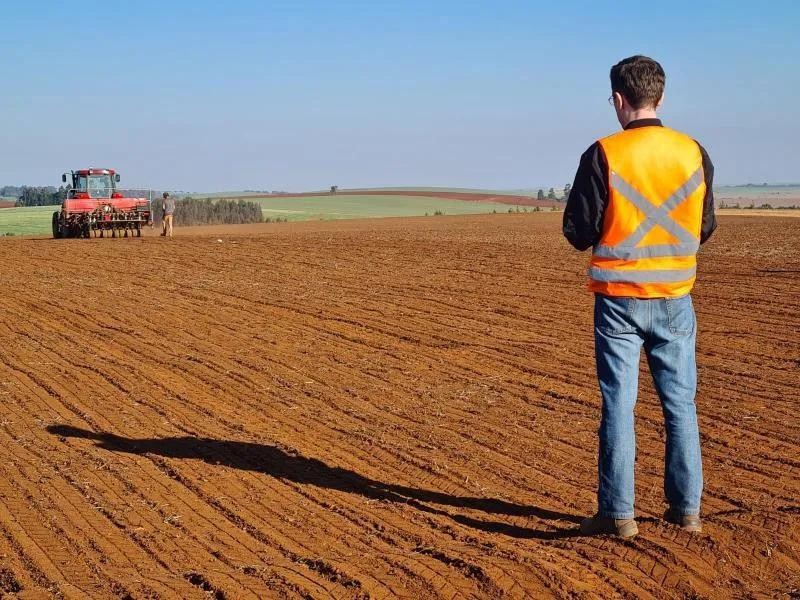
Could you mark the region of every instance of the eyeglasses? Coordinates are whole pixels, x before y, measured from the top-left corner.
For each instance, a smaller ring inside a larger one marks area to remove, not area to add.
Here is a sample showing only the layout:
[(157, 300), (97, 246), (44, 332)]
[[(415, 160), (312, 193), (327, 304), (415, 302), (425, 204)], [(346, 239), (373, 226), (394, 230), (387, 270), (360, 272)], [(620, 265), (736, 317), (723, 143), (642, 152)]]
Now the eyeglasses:
[(614, 105), (614, 98), (613, 93), (610, 97), (609, 95), (608, 101), (609, 105)]

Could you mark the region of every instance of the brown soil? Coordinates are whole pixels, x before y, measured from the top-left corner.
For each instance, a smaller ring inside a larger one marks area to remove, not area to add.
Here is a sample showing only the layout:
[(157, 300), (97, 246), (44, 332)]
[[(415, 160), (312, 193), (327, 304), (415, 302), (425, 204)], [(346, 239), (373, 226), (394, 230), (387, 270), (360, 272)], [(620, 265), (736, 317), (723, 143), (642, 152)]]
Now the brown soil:
[(794, 219), (722, 217), (719, 232), (702, 251), (695, 297), (699, 321), (700, 413), (705, 464), (704, 533), (692, 536), (662, 522), (663, 425), (659, 406), (645, 375), (638, 410), (637, 502), (641, 534), (633, 541), (575, 536), (576, 522), (594, 509), (598, 399), (593, 364), (591, 296), (583, 290), (586, 256), (569, 249), (558, 231), (561, 215), (547, 213), (265, 226), (184, 235), (175, 239), (0, 241), (0, 593), (1, 597), (152, 598), (797, 598), (800, 582), (800, 231)]
[(8, 208), (12, 208), (15, 207), (16, 201), (12, 200), (0, 200), (0, 209)]

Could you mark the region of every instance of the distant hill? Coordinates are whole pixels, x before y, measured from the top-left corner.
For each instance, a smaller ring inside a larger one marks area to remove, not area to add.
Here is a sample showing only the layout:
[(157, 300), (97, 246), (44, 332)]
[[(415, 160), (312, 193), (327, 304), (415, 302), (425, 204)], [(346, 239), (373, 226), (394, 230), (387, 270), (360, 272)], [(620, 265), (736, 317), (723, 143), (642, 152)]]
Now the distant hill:
[(757, 206), (768, 204), (775, 207), (800, 206), (800, 185), (760, 185), (749, 184), (738, 186), (720, 186), (714, 188), (715, 198), (718, 204), (724, 201), (728, 205), (737, 203), (743, 206), (753, 204)]
[(365, 199), (383, 197), (390, 198), (400, 198), (423, 197), (466, 202), (494, 203), (515, 206), (522, 206), (548, 208), (561, 204), (558, 200), (546, 199), (539, 200), (535, 195), (516, 195), (505, 192), (496, 192), (481, 190), (446, 188), (372, 188), (368, 189), (340, 189), (331, 194), (330, 190), (300, 193), (260, 194), (255, 192), (245, 193), (227, 193), (192, 195), (193, 198), (214, 199), (260, 199), (323, 198), (357, 198), (361, 197)]

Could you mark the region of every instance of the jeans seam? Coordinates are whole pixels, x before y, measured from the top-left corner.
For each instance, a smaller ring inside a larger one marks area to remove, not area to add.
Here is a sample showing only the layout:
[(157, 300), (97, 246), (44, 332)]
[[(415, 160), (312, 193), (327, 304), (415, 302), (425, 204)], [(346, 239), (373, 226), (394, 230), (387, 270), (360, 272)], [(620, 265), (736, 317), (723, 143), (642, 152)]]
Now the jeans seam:
[(618, 520), (629, 519), (635, 518), (635, 514), (632, 512), (624, 512), (603, 511), (599, 511), (599, 515), (602, 517)]
[(680, 516), (699, 516), (700, 511), (699, 507), (695, 509), (677, 509), (670, 507), (671, 512)]

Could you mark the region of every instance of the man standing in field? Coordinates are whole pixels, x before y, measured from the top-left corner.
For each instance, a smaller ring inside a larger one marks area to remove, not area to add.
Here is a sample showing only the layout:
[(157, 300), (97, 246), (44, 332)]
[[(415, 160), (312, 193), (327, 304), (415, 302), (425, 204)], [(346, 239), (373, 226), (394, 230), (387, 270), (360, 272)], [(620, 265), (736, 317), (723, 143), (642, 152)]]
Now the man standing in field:
[(589, 270), (589, 289), (595, 293), (594, 322), (596, 365), (602, 399), (598, 467), (598, 512), (581, 523), (582, 534), (611, 533), (628, 539), (639, 532), (634, 516), (634, 469), (635, 457), (634, 408), (637, 396), (640, 351), (643, 346), (665, 417), (666, 443), (664, 488), (668, 507), (664, 518), (689, 532), (701, 532), (700, 507), (703, 483), (700, 444), (695, 402), (697, 375), (695, 354), (696, 319), (690, 294), (696, 275), (696, 252), (716, 228), (712, 188), (713, 166), (705, 150), (692, 138), (663, 126), (656, 113), (663, 100), (665, 74), (660, 64), (645, 56), (632, 56), (611, 67), (611, 102), (623, 130), (595, 142), (582, 156), (564, 214), (563, 231), (568, 241), (580, 251), (593, 247)]
[(162, 207), (163, 229), (161, 236), (173, 237), (173, 217), (175, 210), (175, 201), (168, 192), (164, 192), (163, 195)]

